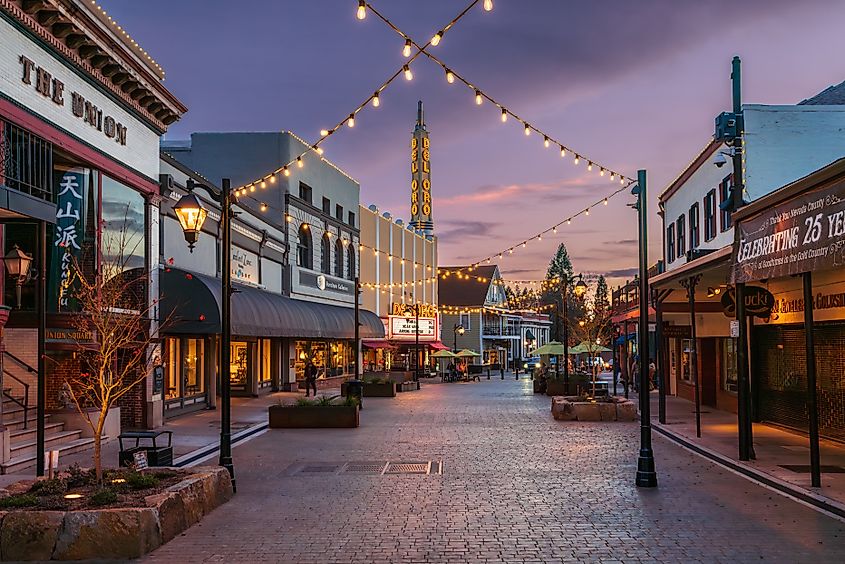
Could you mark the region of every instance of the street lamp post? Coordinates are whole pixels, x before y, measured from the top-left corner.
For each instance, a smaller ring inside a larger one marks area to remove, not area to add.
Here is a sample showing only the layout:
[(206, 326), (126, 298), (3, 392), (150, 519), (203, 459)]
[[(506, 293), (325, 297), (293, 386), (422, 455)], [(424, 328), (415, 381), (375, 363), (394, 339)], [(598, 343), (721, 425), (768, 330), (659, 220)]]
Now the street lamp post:
[(455, 324), (453, 330), (454, 335), (453, 348), (453, 352), (456, 353), (458, 352), (457, 345), (457, 338), (458, 334), (463, 335), (465, 331), (464, 327), (460, 324)]
[(230, 180), (224, 177), (221, 190), (209, 185), (195, 183), (189, 178), (186, 184), (187, 192), (173, 208), (182, 228), (184, 236), (192, 253), (207, 214), (200, 201), (193, 193), (193, 189), (198, 186), (204, 188), (221, 206), (221, 228), (223, 239), (222, 245), (221, 344), (220, 358), (221, 380), (221, 424), (219, 464), (227, 469), (231, 477), (233, 491), (236, 491), (236, 486), (231, 447), (231, 382), (230, 378), (231, 314), (231, 297), (232, 293), (231, 274), (231, 220), (232, 214), (231, 203)]
[(637, 196), (638, 225), (639, 237), (639, 280), (640, 288), (638, 345), (639, 363), (639, 395), (641, 418), (641, 441), (636, 478), (636, 486), (641, 487), (657, 487), (657, 477), (652, 447), (650, 413), (650, 406), (648, 372), (648, 301), (647, 228), (647, 203), (646, 170), (639, 170), (637, 183), (631, 192)]
[(415, 369), (415, 375), (414, 379), (419, 382), (420, 374), (420, 353), (419, 330), (419, 309), (420, 305), (418, 301), (414, 306), (415, 318)]

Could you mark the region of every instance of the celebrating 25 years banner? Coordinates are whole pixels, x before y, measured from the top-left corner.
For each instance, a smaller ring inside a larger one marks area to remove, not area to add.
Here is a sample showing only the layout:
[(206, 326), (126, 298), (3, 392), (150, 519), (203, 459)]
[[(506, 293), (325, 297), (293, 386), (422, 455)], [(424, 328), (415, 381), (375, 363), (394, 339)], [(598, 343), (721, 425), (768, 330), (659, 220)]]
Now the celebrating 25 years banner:
[(845, 266), (845, 181), (839, 181), (833, 184), (804, 193), (748, 219), (741, 221), (739, 242), (734, 245), (732, 281), (737, 282), (776, 278), (802, 273), (837, 268)]

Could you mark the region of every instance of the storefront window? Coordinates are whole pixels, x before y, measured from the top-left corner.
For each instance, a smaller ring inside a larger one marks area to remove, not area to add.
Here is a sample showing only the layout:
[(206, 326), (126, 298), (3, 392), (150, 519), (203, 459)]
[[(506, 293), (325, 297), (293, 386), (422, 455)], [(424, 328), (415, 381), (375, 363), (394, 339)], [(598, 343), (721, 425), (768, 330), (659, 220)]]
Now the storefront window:
[(180, 347), (180, 341), (177, 339), (169, 338), (166, 342), (166, 356), (167, 360), (166, 363), (167, 373), (166, 378), (165, 399), (173, 399), (181, 397), (180, 361), (179, 363)]
[(686, 381), (692, 382), (691, 371), (691, 349), (692, 343), (690, 339), (681, 339), (681, 352), (680, 356), (681, 360), (681, 378)]
[(145, 268), (145, 201), (142, 195), (133, 189), (118, 182), (104, 175), (102, 179), (102, 217), (101, 258), (106, 275), (110, 278), (131, 269), (140, 269), (142, 273)]
[(295, 352), (296, 356), (295, 365), (296, 378), (300, 379), (304, 378), (304, 368), (310, 358), (318, 369), (320, 378), (337, 376), (353, 372), (354, 354), (353, 348), (348, 341), (297, 341), (295, 345)]
[(261, 349), (261, 370), (259, 378), (260, 382), (267, 382), (272, 379), (271, 358), (271, 340), (267, 339), (263, 339), (260, 341)]
[(231, 354), (230, 359), (230, 379), (231, 385), (241, 389), (245, 389), (247, 385), (248, 375), (248, 358), (249, 344), (245, 342), (232, 342), (230, 349)]
[(721, 374), (721, 380), (722, 390), (736, 394), (738, 389), (737, 382), (737, 356), (736, 341), (732, 338), (721, 339), (722, 343)]
[(185, 339), (183, 350), (183, 374), (185, 385), (185, 395), (198, 395), (204, 393), (204, 382), (202, 366), (204, 342), (199, 339)]

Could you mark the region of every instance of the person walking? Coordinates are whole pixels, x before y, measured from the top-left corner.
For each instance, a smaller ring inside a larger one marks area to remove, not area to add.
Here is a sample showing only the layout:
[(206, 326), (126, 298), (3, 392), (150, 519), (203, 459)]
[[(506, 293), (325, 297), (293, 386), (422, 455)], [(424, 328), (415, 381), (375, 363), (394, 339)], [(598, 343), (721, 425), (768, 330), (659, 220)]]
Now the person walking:
[(311, 359), (309, 359), (306, 365), (305, 370), (306, 397), (309, 397), (309, 393), (313, 388), (313, 394), (315, 398), (317, 395), (317, 389), (316, 385), (317, 375), (317, 368)]
[(656, 371), (656, 365), (654, 359), (650, 357), (649, 362), (648, 370), (649, 384), (649, 391), (653, 390), (657, 388)]

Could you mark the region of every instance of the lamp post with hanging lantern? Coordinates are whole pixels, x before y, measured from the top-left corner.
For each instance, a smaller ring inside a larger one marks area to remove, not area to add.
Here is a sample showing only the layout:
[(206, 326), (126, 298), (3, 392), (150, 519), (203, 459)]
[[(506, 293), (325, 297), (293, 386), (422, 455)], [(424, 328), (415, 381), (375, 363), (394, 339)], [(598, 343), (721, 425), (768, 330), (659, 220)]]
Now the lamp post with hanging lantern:
[(191, 252), (198, 240), (204, 222), (208, 214), (200, 201), (193, 193), (194, 187), (203, 187), (221, 206), (222, 258), (221, 287), (221, 344), (220, 359), (221, 381), (221, 426), (219, 463), (229, 471), (234, 492), (236, 488), (231, 446), (231, 382), (230, 378), (231, 342), (231, 296), (233, 292), (231, 281), (231, 220), (233, 213), (229, 179), (223, 178), (221, 189), (205, 184), (199, 184), (188, 178), (186, 184), (187, 194), (182, 197), (173, 208), (182, 228), (185, 239)]
[(7, 275), (15, 280), (16, 286), (15, 290), (16, 300), (16, 308), (20, 310), (22, 300), (21, 296), (22, 286), (29, 278), (30, 268), (33, 261), (33, 257), (24, 253), (16, 243), (3, 259)]

